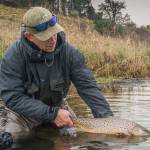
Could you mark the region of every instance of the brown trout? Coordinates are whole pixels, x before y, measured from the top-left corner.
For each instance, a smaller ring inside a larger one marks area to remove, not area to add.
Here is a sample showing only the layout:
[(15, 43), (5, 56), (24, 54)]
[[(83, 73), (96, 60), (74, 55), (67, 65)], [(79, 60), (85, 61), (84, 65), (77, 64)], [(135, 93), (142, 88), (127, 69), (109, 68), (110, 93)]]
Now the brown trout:
[(111, 117), (107, 118), (78, 118), (74, 119), (74, 124), (80, 131), (92, 133), (99, 133), (109, 135), (115, 135), (120, 137), (133, 136), (150, 136), (150, 131), (138, 124), (134, 122), (124, 119), (123, 119), (116, 117)]

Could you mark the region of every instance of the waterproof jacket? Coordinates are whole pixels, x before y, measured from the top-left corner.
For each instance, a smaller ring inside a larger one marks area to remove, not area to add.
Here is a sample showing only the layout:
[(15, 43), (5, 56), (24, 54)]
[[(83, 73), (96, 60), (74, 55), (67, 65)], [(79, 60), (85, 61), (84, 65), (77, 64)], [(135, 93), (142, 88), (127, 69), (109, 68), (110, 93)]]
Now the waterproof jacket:
[(21, 38), (11, 45), (6, 51), (1, 63), (0, 72), (0, 97), (5, 101), (7, 106), (14, 111), (26, 117), (31, 118), (38, 119), (43, 121), (48, 120), (54, 120), (56, 116), (57, 112), (59, 108), (57, 104), (61, 103), (62, 98), (66, 96), (71, 82), (72, 81), (81, 97), (87, 104), (91, 108), (92, 112), (95, 117), (103, 117), (107, 116), (112, 115), (112, 113), (107, 102), (100, 92), (92, 75), (90, 71), (86, 66), (84, 56), (80, 53), (78, 49), (69, 44), (65, 39), (65, 34), (62, 32), (57, 35), (57, 45), (55, 51), (52, 53), (47, 53), (41, 50), (37, 47), (25, 39), (22, 32)]

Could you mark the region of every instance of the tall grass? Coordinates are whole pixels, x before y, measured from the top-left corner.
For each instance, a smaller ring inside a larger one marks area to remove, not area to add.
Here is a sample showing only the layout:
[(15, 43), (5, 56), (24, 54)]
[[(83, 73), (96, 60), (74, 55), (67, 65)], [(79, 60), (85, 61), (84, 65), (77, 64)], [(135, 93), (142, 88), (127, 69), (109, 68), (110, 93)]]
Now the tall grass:
[[(130, 37), (122, 38), (114, 38), (102, 36), (95, 31), (92, 22), (86, 19), (75, 18), (60, 16), (58, 16), (59, 22), (66, 30), (66, 34), (67, 40), (77, 47), (85, 54), (87, 61), (88, 65), (94, 73), (96, 77), (118, 77), (128, 78), (135, 77), (148, 77), (150, 73), (150, 48), (146, 44), (139, 41), (133, 41)], [(14, 9), (10, 7), (5, 7), (2, 5), (0, 5), (0, 57), (2, 57), (4, 51), (9, 45), (11, 43), (16, 40), (19, 36), (20, 32), (21, 19), (26, 10), (24, 9)]]

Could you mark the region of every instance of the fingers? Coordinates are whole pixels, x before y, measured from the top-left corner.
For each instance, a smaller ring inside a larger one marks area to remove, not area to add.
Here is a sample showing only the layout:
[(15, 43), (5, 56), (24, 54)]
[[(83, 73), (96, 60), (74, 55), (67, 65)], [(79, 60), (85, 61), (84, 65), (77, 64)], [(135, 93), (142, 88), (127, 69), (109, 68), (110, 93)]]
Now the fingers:
[(59, 127), (65, 126), (70, 127), (74, 126), (73, 125), (72, 121), (69, 121), (65, 123), (66, 122), (62, 122), (56, 121), (55, 124)]
[(55, 118), (54, 123), (59, 127), (64, 126), (68, 126), (69, 127), (73, 126), (73, 123), (70, 117), (71, 115), (69, 111), (62, 109), (60, 109), (57, 114), (56, 119)]

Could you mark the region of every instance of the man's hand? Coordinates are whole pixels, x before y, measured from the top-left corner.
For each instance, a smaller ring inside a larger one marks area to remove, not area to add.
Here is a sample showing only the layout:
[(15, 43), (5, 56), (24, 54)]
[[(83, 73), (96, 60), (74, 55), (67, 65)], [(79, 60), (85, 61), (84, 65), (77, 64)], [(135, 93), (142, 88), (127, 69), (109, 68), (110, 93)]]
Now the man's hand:
[(54, 121), (54, 122), (56, 125), (56, 126), (60, 127), (65, 126), (69, 127), (73, 126), (73, 123), (70, 117), (71, 116), (70, 112), (64, 109), (59, 109), (56, 117)]

